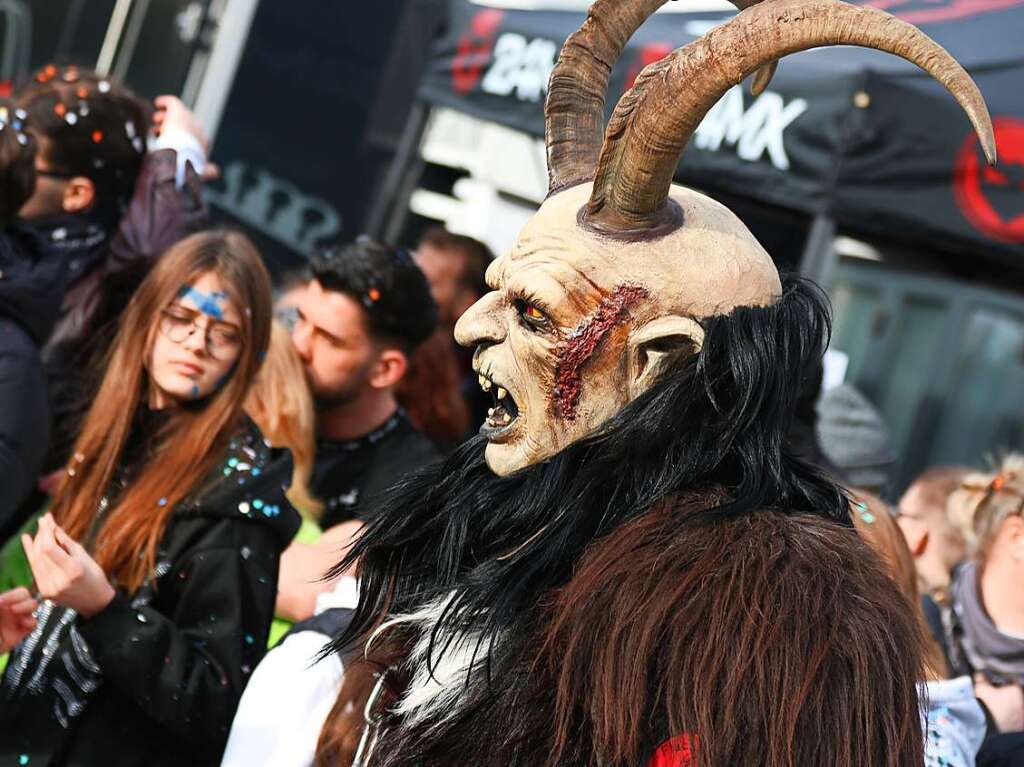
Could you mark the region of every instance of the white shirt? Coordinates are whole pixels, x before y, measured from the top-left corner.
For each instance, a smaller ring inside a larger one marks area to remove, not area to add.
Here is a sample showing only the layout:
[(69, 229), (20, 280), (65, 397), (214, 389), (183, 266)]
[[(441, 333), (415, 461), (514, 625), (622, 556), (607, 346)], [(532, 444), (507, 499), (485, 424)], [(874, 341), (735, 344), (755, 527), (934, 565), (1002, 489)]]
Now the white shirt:
[[(316, 747), (325, 720), (336, 700), (343, 673), (341, 660), (335, 653), (319, 662), (314, 659), (332, 638), (315, 631), (303, 631), (293, 634), (267, 654), (257, 667), (244, 691), (233, 722), (221, 767), (311, 767)], [(346, 577), (339, 580), (334, 589), (318, 596), (315, 613), (334, 607), (354, 608), (359, 598), (355, 579)]]
[(160, 135), (152, 142), (151, 150), (173, 149), (176, 153), (176, 186), (179, 190), (185, 185), (186, 163), (191, 163), (196, 173), (202, 175), (207, 160), (205, 151), (202, 145), (196, 137), (186, 131), (171, 128), (163, 130)]
[(925, 767), (974, 767), (976, 755), (986, 734), (986, 723), (984, 714), (975, 696), (971, 679), (965, 675), (954, 679), (927, 682), (926, 689), (929, 707), (923, 722), (926, 744)]

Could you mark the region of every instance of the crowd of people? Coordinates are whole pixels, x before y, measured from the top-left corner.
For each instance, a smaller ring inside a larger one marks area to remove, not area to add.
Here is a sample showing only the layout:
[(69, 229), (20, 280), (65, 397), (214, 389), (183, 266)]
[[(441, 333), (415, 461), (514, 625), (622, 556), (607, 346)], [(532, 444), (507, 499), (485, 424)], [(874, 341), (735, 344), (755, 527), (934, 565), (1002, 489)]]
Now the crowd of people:
[[(490, 290), (484, 277), (493, 255), (476, 240), (433, 227), (408, 249), (363, 238), (311, 253), (307, 269), (271, 279), (255, 246), (240, 232), (210, 228), (201, 187), (213, 173), (202, 128), (183, 103), (172, 96), (146, 103), (117, 82), (83, 69), (47, 66), (0, 105), (0, 532), (0, 651), (7, 654), (0, 689), (0, 765), (335, 765), (360, 739), (344, 727), (346, 670), (354, 655), (334, 649), (360, 600), (357, 566), (344, 556), (396, 483), (447, 456), (502, 407), (503, 389), (472, 371), (473, 350), (454, 345), (455, 323)], [(988, 474), (966, 467), (931, 467), (890, 505), (886, 469), (892, 462), (880, 417), (852, 386), (820, 393), (820, 376), (809, 387), (790, 437), (797, 448), (845, 483), (855, 529), (878, 555), (892, 581), (894, 604), (906, 605), (927, 643), (920, 678), (927, 765), (1024, 765), (1024, 592), (1024, 457), (1009, 455)]]

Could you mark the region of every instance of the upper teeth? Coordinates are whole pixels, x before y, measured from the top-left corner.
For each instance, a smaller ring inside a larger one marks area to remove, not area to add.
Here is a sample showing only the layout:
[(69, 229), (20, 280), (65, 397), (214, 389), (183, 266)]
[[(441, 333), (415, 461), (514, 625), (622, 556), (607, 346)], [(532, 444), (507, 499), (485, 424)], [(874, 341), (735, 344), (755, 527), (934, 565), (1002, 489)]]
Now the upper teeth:
[(492, 386), (492, 382), (484, 376), (480, 374), (479, 379), (479, 383), (481, 387), (484, 391), (489, 391)]
[(507, 393), (505, 389), (499, 386), (497, 392), (497, 399), (502, 400), (500, 399), (504, 399)]

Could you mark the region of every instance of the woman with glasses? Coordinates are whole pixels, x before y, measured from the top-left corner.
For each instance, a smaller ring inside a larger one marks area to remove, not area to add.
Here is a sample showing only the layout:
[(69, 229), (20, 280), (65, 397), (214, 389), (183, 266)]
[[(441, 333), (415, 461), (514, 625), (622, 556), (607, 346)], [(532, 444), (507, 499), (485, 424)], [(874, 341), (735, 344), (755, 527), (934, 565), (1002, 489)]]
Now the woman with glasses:
[(199, 233), (178, 243), (161, 258), (130, 302), (120, 324), (103, 380), (90, 408), (50, 514), (41, 519), (36, 535), (22, 538), (41, 601), (35, 630), (12, 652), (0, 687), (0, 764), (218, 765), (242, 687), (263, 653), (274, 607), (279, 555), (298, 527), (298, 516), (283, 497), (287, 477), (271, 461), (263, 438), (242, 409), (268, 345), (272, 320), (269, 277), (253, 245), (239, 233)]

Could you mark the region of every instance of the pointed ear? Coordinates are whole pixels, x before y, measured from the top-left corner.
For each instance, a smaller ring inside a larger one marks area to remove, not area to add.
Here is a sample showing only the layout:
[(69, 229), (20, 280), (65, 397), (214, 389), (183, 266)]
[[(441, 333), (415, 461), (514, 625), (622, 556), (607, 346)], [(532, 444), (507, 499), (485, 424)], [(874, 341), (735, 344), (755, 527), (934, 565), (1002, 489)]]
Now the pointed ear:
[(656, 381), (662, 372), (664, 362), (669, 354), (690, 347), (694, 354), (701, 349), (704, 338), (704, 329), (694, 318), (673, 315), (658, 318), (647, 323), (630, 334), (627, 346), (629, 373), (630, 399), (634, 398), (647, 389)]

